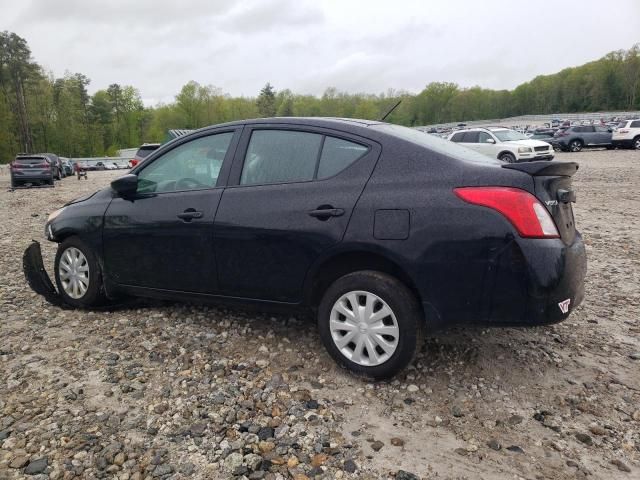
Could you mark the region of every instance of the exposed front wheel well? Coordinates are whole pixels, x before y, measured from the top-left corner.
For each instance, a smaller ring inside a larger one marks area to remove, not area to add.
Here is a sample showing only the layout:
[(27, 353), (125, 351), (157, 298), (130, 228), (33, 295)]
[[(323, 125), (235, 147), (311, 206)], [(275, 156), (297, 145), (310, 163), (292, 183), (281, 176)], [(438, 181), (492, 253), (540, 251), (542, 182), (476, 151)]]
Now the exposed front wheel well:
[(306, 298), (309, 305), (313, 307), (318, 307), (324, 293), (329, 287), (334, 282), (339, 278), (350, 273), (363, 270), (375, 270), (393, 276), (404, 284), (415, 296), (420, 306), (423, 300), (415, 285), (407, 273), (398, 265), (384, 256), (373, 252), (349, 252), (337, 255), (327, 260), (316, 269), (307, 287)]

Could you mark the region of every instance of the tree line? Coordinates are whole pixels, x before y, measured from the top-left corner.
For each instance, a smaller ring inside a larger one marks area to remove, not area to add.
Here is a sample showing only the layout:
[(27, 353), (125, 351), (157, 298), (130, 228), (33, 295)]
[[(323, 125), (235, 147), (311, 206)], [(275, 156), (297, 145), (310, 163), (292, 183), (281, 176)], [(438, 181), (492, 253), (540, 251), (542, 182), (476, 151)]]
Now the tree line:
[(137, 146), (144, 142), (162, 142), (168, 129), (190, 129), (239, 119), (276, 116), (323, 116), (379, 119), (399, 100), (403, 100), (386, 120), (392, 123), (411, 126), (480, 119), (502, 118), (516, 115), (609, 110), (640, 110), (640, 45), (610, 53), (598, 60), (549, 75), (539, 76), (510, 90), (495, 90), (478, 87), (462, 88), (455, 83), (431, 82), (419, 94), (391, 89), (381, 94), (347, 93), (330, 87), (320, 96), (297, 94), (287, 89), (278, 91), (268, 82), (255, 98), (230, 96), (217, 87), (192, 81), (183, 86), (172, 103), (145, 107), (138, 90), (132, 86), (115, 83), (89, 96), (90, 79), (81, 73), (68, 73), (57, 79), (33, 60), (26, 40), (12, 32), (0, 32), (0, 163), (7, 163), (19, 152), (53, 152), (67, 157), (116, 155), (118, 149)]

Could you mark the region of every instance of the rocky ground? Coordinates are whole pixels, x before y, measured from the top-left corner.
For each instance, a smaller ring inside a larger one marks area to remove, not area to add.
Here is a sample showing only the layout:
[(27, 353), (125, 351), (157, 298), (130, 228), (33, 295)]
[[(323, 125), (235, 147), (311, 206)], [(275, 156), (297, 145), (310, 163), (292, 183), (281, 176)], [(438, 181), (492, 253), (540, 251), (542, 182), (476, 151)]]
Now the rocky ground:
[(324, 350), (312, 322), (306, 319), (192, 305), (145, 302), (106, 311), (63, 310), (50, 306), (26, 287), (21, 268), (21, 253), (32, 238), (42, 240), (46, 264), (51, 266), (55, 246), (43, 240), (43, 226), (48, 213), (69, 199), (106, 185), (118, 172), (90, 172), (88, 181), (66, 178), (53, 189), (8, 191), (8, 176), (0, 177), (0, 432), (0, 479), (24, 478), (213, 479), (219, 478), (372, 479), (599, 479), (640, 479), (640, 151), (594, 151), (557, 156), (581, 163), (574, 182), (579, 195), (575, 215), (588, 247), (589, 265), (586, 300), (562, 325), (534, 329), (450, 330), (429, 338), (413, 366), (391, 382), (372, 383), (353, 377), (336, 367)]

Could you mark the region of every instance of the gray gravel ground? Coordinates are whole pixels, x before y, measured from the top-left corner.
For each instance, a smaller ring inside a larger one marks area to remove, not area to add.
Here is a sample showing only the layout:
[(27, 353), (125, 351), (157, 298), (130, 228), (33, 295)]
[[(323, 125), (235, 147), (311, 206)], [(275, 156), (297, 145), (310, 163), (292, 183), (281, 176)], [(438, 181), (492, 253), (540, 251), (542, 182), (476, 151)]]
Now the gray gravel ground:
[[(558, 155), (559, 159), (578, 160), (576, 218), (588, 246), (589, 266), (586, 300), (564, 324), (536, 329), (452, 330), (428, 339), (413, 367), (390, 382), (372, 383), (352, 377), (335, 366), (322, 347), (313, 324), (306, 319), (192, 305), (147, 302), (111, 311), (64, 311), (49, 305), (27, 288), (21, 270), (21, 253), (32, 238), (43, 240), (43, 226), (48, 213), (67, 200), (106, 185), (118, 172), (90, 172), (88, 181), (66, 178), (53, 189), (8, 191), (8, 176), (0, 179), (0, 478), (104, 478), (133, 479), (226, 478), (499, 479), (640, 478), (640, 152), (630, 151), (595, 151)], [(43, 241), (45, 260), (51, 266), (56, 246)]]

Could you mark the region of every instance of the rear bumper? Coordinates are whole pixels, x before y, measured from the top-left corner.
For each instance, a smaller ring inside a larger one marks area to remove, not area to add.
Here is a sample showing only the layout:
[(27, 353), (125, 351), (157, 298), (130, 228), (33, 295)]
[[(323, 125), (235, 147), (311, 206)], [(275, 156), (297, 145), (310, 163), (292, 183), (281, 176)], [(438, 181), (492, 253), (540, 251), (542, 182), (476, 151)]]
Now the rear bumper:
[(516, 239), (496, 260), (493, 271), (486, 277), (494, 285), (487, 285), (491, 297), (487, 306), (487, 322), (492, 325), (534, 326), (555, 323), (566, 319), (575, 308), (584, 300), (584, 285), (587, 268), (586, 250), (581, 235), (577, 233), (572, 244), (566, 246), (561, 239)]
[(46, 174), (12, 174), (12, 178), (14, 181), (27, 182), (37, 182), (50, 181), (54, 178), (52, 174), (48, 173)]

